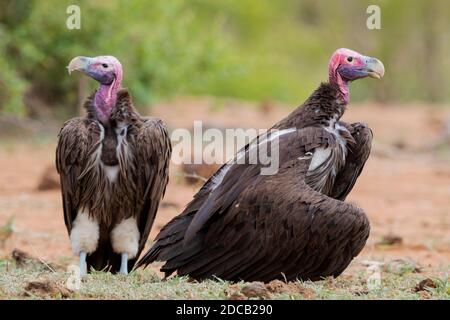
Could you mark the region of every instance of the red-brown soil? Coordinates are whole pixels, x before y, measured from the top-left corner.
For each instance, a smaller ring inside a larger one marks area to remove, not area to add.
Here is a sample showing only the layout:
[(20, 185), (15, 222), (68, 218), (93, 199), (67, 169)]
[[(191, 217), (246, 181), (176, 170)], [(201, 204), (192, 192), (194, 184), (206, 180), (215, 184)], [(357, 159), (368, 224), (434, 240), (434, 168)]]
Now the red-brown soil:
[[(450, 264), (450, 156), (448, 150), (434, 149), (433, 145), (439, 141), (443, 122), (450, 119), (450, 110), (436, 107), (414, 106), (386, 106), (365, 104), (350, 107), (343, 119), (350, 121), (360, 121), (368, 123), (374, 132), (374, 148), (366, 166), (348, 200), (356, 203), (365, 210), (371, 222), (372, 229), (368, 244), (357, 260), (411, 258), (426, 268), (437, 270), (447, 269)], [(19, 248), (46, 261), (58, 262), (60, 257), (71, 257), (70, 245), (63, 220), (60, 191), (56, 190), (38, 191), (38, 185), (43, 173), (48, 166), (53, 164), (55, 144), (38, 145), (24, 142), (5, 145), (0, 144), (0, 227), (11, 217), (15, 217), (13, 234), (0, 249), (0, 257), (9, 255), (14, 248)], [(190, 129), (194, 120), (204, 120), (210, 126), (267, 128), (289, 112), (286, 107), (274, 105), (260, 111), (256, 106), (250, 105), (246, 108), (232, 100), (217, 106), (207, 99), (197, 100), (189, 98), (155, 106), (152, 113), (163, 118), (171, 128), (184, 127)], [(153, 239), (162, 226), (180, 212), (199, 187), (185, 184), (180, 168), (172, 164), (170, 181), (163, 204), (159, 212), (149, 240)], [(401, 238), (401, 243), (390, 245), (379, 244), (383, 237), (391, 234)], [(349, 272), (358, 265), (354, 263)]]

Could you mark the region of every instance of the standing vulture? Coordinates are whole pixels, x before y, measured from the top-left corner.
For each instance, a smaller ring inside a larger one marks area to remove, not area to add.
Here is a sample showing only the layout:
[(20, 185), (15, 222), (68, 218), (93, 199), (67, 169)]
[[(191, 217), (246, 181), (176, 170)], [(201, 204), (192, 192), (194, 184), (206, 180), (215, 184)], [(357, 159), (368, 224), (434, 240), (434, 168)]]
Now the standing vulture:
[(237, 158), (248, 156), (251, 149), (247, 146), (231, 161), (223, 166), (209, 179), (181, 214), (168, 223), (160, 232), (153, 246), (138, 263), (138, 267), (156, 261), (166, 261), (161, 269), (167, 276), (176, 271), (178, 275), (186, 275), (199, 280), (216, 277), (232, 281), (270, 281), (274, 279), (306, 279), (315, 280), (328, 276), (339, 276), (364, 246), (369, 234), (369, 222), (363, 210), (344, 201), (356, 182), (370, 153), (372, 132), (365, 124), (359, 123), (348, 124), (340, 120), (349, 100), (349, 82), (365, 77), (380, 78), (384, 75), (384, 65), (378, 60), (347, 49), (339, 49), (332, 55), (329, 65), (329, 82), (321, 84), (302, 105), (285, 118), (273, 126), (269, 133), (257, 138), (255, 144), (276, 143), (279, 151), (279, 169), (275, 175), (261, 175), (260, 164), (238, 164)]
[(73, 118), (65, 123), (59, 134), (56, 155), (56, 165), (60, 176), (65, 223), (70, 236), (72, 250), (80, 259), (80, 273), (85, 274), (91, 267), (97, 270), (105, 269), (115, 272), (127, 273), (134, 265), (145, 244), (154, 220), (159, 203), (164, 194), (168, 179), (169, 162), (171, 154), (171, 145), (165, 124), (158, 118), (142, 118), (133, 105), (130, 95), (127, 90), (121, 88), (122, 66), (116, 58), (111, 56), (100, 56), (95, 58), (83, 57), (76, 57), (68, 65), (69, 73), (75, 70), (83, 72), (99, 82), (101, 86), (83, 103), (87, 113), (86, 117)]

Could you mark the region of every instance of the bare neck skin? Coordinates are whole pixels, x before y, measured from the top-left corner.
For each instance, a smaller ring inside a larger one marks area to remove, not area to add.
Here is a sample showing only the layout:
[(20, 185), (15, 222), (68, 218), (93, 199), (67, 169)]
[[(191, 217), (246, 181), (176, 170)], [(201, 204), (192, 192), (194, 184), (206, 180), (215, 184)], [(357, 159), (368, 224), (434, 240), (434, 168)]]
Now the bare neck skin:
[(120, 79), (115, 79), (110, 85), (101, 84), (95, 95), (94, 102), (95, 107), (98, 119), (103, 123), (108, 123), (110, 115), (117, 101), (117, 93), (121, 87), (121, 83)]
[(348, 104), (349, 100), (349, 86), (348, 81), (342, 78), (342, 77), (337, 70), (338, 69), (330, 69), (329, 72), (329, 83), (336, 86), (339, 90), (340, 94), (340, 97), (345, 105)]

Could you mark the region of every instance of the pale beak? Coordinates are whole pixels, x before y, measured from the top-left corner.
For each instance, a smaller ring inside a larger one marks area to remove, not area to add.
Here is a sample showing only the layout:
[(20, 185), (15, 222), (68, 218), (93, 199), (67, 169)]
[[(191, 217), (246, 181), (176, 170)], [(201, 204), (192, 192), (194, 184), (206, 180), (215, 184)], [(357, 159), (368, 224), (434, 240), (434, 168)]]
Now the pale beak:
[(70, 74), (74, 71), (86, 71), (90, 63), (91, 58), (82, 56), (79, 56), (72, 59), (67, 67), (69, 74)]
[(365, 67), (366, 71), (367, 72), (369, 77), (373, 78), (380, 79), (384, 76), (385, 70), (383, 63), (379, 60), (375, 58), (369, 58), (367, 62)]

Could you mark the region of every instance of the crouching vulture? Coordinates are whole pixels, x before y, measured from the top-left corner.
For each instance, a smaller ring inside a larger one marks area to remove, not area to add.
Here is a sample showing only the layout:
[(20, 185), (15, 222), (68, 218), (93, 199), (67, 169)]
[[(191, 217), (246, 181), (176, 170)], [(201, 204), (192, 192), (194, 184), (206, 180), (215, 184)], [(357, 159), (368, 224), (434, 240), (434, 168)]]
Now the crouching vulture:
[(136, 266), (142, 266), (158, 260), (166, 262), (161, 269), (167, 276), (176, 271), (178, 275), (186, 275), (199, 280), (216, 277), (232, 281), (270, 281), (276, 279), (305, 279), (316, 280), (328, 276), (339, 276), (364, 246), (369, 234), (369, 222), (363, 210), (352, 204), (344, 202), (359, 176), (370, 153), (372, 132), (365, 124), (359, 123), (348, 124), (340, 120), (349, 100), (349, 82), (365, 77), (380, 78), (384, 75), (384, 65), (378, 60), (347, 49), (339, 49), (333, 54), (329, 63), (329, 82), (321, 84), (302, 105), (285, 118), (273, 126), (270, 132), (256, 139), (256, 144), (277, 143), (279, 154), (279, 171), (273, 175), (262, 175), (259, 164), (239, 164), (236, 158), (247, 156), (252, 147), (246, 147), (231, 161), (223, 166), (208, 180), (181, 214), (168, 223), (160, 232), (154, 244)]
[(72, 250), (80, 258), (80, 273), (84, 274), (91, 269), (125, 273), (132, 269), (144, 246), (153, 223), (160, 200), (164, 194), (168, 179), (169, 162), (171, 154), (171, 144), (165, 124), (158, 118), (142, 118), (133, 105), (129, 92), (121, 88), (122, 66), (116, 58), (111, 56), (100, 56), (95, 58), (83, 57), (76, 57), (68, 65), (69, 73), (76, 70), (85, 73), (99, 82), (101, 86), (83, 103), (87, 113), (86, 117), (74, 118), (66, 122), (59, 133), (56, 154), (56, 166), (60, 175), (65, 223), (70, 236)]

